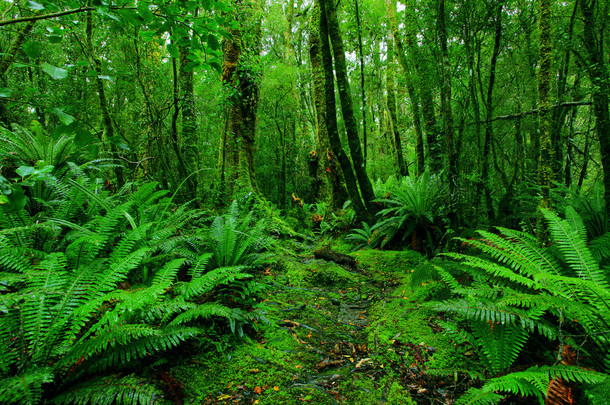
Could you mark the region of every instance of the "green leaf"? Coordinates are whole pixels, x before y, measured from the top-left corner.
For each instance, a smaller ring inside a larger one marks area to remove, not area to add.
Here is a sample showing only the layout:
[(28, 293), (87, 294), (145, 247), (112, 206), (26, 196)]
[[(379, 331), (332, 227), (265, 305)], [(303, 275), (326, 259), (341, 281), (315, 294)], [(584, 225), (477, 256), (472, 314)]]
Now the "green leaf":
[(215, 35), (213, 34), (209, 34), (207, 40), (209, 47), (213, 50), (218, 50), (220, 46), (220, 45)]
[(77, 147), (83, 147), (90, 144), (94, 143), (96, 140), (92, 134), (89, 131), (81, 129), (76, 132), (74, 139), (74, 142)]
[(56, 80), (60, 80), (66, 78), (68, 73), (67, 70), (60, 68), (56, 67), (45, 62), (42, 65), (42, 70)]
[(67, 126), (74, 122), (75, 118), (69, 114), (65, 113), (63, 108), (55, 108), (51, 111), (55, 114), (56, 114), (62, 123)]
[(9, 201), (8, 197), (6, 195), (0, 194), (0, 205), (8, 203)]
[(25, 54), (29, 57), (33, 59), (35, 59), (39, 57), (41, 52), (42, 44), (39, 42), (33, 41), (29, 41), (24, 44), (23, 44), (22, 48)]
[(149, 2), (139, 1), (137, 5), (137, 10), (139, 14), (146, 22), (150, 22), (154, 19), (154, 15), (153, 14), (149, 7)]
[(102, 80), (114, 81), (113, 77), (106, 75), (98, 75), (98, 78)]
[(17, 211), (22, 210), (25, 206), (28, 200), (28, 199), (25, 195), (23, 188), (20, 186), (14, 186), (13, 191), (8, 197), (9, 202), (12, 207)]
[(12, 96), (13, 90), (9, 88), (0, 88), (0, 97), (5, 98)]
[(20, 166), (20, 167), (16, 169), (16, 173), (20, 176), (22, 177), (26, 177), (30, 175), (34, 172), (35, 168), (34, 167), (26, 166)]
[(114, 136), (114, 137), (108, 139), (109, 142), (114, 145), (121, 149), (128, 150), (130, 150), (129, 146), (127, 145), (122, 137), (118, 136)]
[(48, 38), (49, 42), (53, 44), (56, 44), (61, 42), (63, 38), (63, 36), (59, 35), (49, 35)]
[(28, 0), (27, 5), (28, 8), (32, 10), (42, 10), (45, 8), (42, 4), (35, 2), (31, 0)]
[(179, 58), (179, 52), (178, 48), (175, 44), (171, 43), (170, 42), (167, 46), (167, 49), (172, 58)]

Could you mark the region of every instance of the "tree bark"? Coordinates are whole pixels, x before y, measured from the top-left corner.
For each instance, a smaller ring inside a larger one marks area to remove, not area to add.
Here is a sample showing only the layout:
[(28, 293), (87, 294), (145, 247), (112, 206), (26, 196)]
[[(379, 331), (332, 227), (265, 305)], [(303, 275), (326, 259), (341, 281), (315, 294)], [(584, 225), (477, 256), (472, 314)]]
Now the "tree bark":
[(386, 78), (387, 96), (387, 102), (391, 125), (391, 129), (394, 141), (393, 144), (397, 163), (398, 173), (401, 176), (409, 176), (408, 168), (403, 155), (402, 144), (398, 127), (397, 113), (395, 91), (396, 82), (395, 84), (394, 65), (394, 45), (391, 36), (388, 36), (387, 43), (387, 59), (388, 65), (386, 70), (387, 74)]
[(412, 69), (408, 60), (398, 28), (398, 24), (396, 20), (395, 12), (396, 4), (391, 0), (386, 0), (386, 7), (391, 31), (395, 42), (398, 55), (398, 59), (403, 69), (406, 81), (407, 92), (409, 96), (414, 129), (415, 133), (415, 150), (416, 156), (417, 174), (420, 175), (425, 171), (425, 160), (423, 136), (421, 123), (420, 100), (419, 94), (415, 89), (411, 73)]
[[(596, 131), (598, 136), (600, 147), (601, 160), (604, 176), (604, 185), (605, 189), (604, 196), (606, 211), (610, 213), (610, 127), (609, 98), (610, 86), (608, 82), (608, 74), (602, 50), (604, 39), (600, 34), (601, 38), (596, 37), (596, 32), (604, 33), (600, 28), (601, 24), (596, 24), (595, 11), (597, 8), (597, 0), (580, 0), (580, 6), (584, 21), (583, 43), (585, 48), (587, 61), (586, 70), (592, 83), (592, 89), (593, 109), (596, 120)], [(598, 18), (603, 19), (608, 18), (604, 13), (599, 13)]]
[[(321, 14), (326, 18), (329, 39), (332, 44), (332, 48), (335, 65), (335, 71), (339, 96), (341, 104), (341, 109), (345, 125), (348, 144), (355, 174), (364, 205), (371, 214), (377, 210), (373, 204), (375, 197), (371, 182), (367, 175), (354, 114), (348, 77), (346, 59), (334, 1), (328, 0), (321, 0)], [(323, 36), (321, 28), (321, 36)]]
[[(538, 179), (541, 192), (539, 203), (539, 209), (547, 209), (551, 207), (551, 200), (550, 193), (554, 179), (554, 175), (552, 167), (555, 155), (552, 143), (551, 99), (550, 94), (552, 58), (551, 19), (551, 0), (540, 0), (539, 19), (540, 43), (540, 65), (538, 83), (539, 105), (539, 114), (538, 114), (540, 137), (540, 158), (538, 168)], [(539, 213), (537, 227), (537, 237), (540, 244), (546, 243), (548, 238), (546, 232), (546, 228), (541, 214)]]
[[(490, 170), (491, 146), (493, 135), (493, 123), (488, 122), (485, 127), (485, 136), (483, 146), (483, 152), (482, 156), (483, 162), (481, 176), (481, 185), (483, 189), (487, 213), (488, 223), (493, 223), (495, 219), (493, 203), (491, 195), (491, 187), (489, 170)], [(502, 26), (501, 22), (502, 8), (502, 3), (497, 4), (497, 13), (495, 17), (495, 33), (494, 48), (490, 63), (490, 68), (489, 79), (485, 103), (486, 119), (489, 120), (492, 118), (493, 110), (493, 93), (495, 82), (496, 69), (497, 61), (500, 50), (500, 46), (502, 35)]]
[[(252, 191), (258, 194), (258, 187), (256, 182), (254, 166), (254, 146), (256, 130), (256, 116), (259, 99), (259, 86), (257, 73), (249, 68), (245, 67), (243, 52), (248, 50), (251, 57), (258, 57), (260, 50), (260, 20), (254, 17), (254, 26), (244, 27), (242, 22), (238, 27), (229, 30), (229, 36), (223, 43), (223, 54), (222, 81), (227, 88), (229, 101), (227, 139), (221, 142), (221, 147), (229, 149), (222, 154), (227, 158), (233, 158), (224, 161), (225, 170), (229, 170), (230, 176), (225, 176), (225, 189), (231, 196), (235, 190), (236, 183), (240, 182), (240, 192)], [(237, 8), (236, 13), (247, 13), (236, 20), (252, 22), (252, 15)], [(246, 30), (251, 37), (249, 42), (244, 41), (244, 34)]]
[[(309, 53), (311, 65), (313, 82), (313, 93), (316, 117), (316, 124), (317, 158), (320, 160), (318, 178), (325, 178), (325, 182), (330, 188), (330, 207), (333, 209), (340, 209), (348, 198), (347, 190), (346, 190), (337, 161), (336, 156), (330, 146), (328, 132), (325, 119), (326, 115), (325, 86), (325, 72), (322, 61), (320, 36), (319, 32), (320, 16), (320, 6), (318, 2), (315, 2), (312, 12), (312, 17), (310, 23), (311, 30), (309, 34)], [(325, 187), (321, 187), (321, 191), (316, 196), (316, 200), (325, 195), (324, 190)]]
[[(103, 79), (101, 78), (102, 74), (102, 67), (101, 60), (94, 51), (93, 42), (93, 29), (92, 20), (93, 16), (91, 11), (87, 13), (87, 25), (86, 29), (87, 33), (87, 42), (94, 69), (96, 73), (96, 83), (99, 100), (99, 103), (102, 114), (102, 121), (105, 131), (105, 139), (101, 140), (110, 144), (110, 151), (113, 156), (119, 156), (114, 142), (114, 128), (108, 107)], [(114, 169), (117, 185), (117, 189), (124, 185), (123, 167), (119, 164)]]
[(320, 21), (319, 28), (322, 60), (324, 69), (325, 108), (326, 112), (325, 120), (329, 138), (329, 142), (342, 170), (346, 184), (347, 190), (357, 216), (361, 221), (367, 221), (371, 218), (360, 196), (358, 188), (358, 183), (349, 158), (344, 151), (339, 138), (336, 116), (336, 108), (333, 69), (333, 62), (331, 54), (327, 21), (327, 14), (324, 10), (326, 0), (319, 0), (320, 8)]

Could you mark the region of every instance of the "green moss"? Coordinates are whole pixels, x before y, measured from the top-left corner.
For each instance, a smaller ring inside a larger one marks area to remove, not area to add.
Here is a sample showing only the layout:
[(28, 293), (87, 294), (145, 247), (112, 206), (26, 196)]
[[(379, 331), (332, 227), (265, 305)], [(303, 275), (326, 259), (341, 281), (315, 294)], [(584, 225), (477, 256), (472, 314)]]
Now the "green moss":
[(369, 376), (365, 375), (354, 374), (347, 380), (341, 384), (341, 390), (347, 392), (344, 403), (358, 405), (365, 405), (379, 403), (384, 403), (392, 405), (414, 405), (416, 404), (402, 385), (392, 379), (392, 377), (386, 377), (378, 381), (372, 380)]
[(340, 266), (332, 262), (328, 262), (320, 260), (315, 260), (307, 264), (306, 270), (308, 273), (308, 283), (312, 285), (337, 288), (342, 287), (346, 287), (358, 282), (359, 278), (358, 274), (346, 270)]

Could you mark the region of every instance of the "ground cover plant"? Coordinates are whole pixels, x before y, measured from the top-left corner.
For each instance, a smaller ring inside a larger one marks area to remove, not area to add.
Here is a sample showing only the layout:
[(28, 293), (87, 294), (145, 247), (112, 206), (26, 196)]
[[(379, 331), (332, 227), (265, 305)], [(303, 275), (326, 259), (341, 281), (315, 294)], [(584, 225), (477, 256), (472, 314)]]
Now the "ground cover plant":
[(608, 359), (610, 260), (610, 88), (607, 28), (610, 0), (345, 0), (176, 0), (13, 0), (0, 2), (0, 403), (17, 404), (303, 404), (601, 404), (610, 399)]

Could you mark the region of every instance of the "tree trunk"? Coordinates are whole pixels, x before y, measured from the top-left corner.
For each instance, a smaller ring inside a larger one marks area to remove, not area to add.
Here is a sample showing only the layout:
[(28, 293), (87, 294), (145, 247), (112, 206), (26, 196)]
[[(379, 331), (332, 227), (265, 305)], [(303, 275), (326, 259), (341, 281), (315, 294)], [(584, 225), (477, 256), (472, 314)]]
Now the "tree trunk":
[(363, 47), (358, 0), (355, 0), (355, 14), (357, 26), (358, 40), (358, 48), (360, 71), (360, 81), (362, 105), (362, 131), (363, 159), (365, 172), (366, 172), (368, 136), (367, 131), (367, 122), (366, 117), (367, 105), (365, 89), (365, 81), (364, 64)]
[[(96, 83), (99, 100), (99, 103), (102, 114), (102, 121), (105, 131), (105, 139), (102, 139), (103, 142), (108, 142), (110, 146), (110, 151), (113, 157), (118, 157), (118, 153), (115, 144), (113, 123), (109, 112), (102, 75), (102, 66), (101, 61), (94, 51), (93, 42), (93, 27), (92, 22), (93, 14), (90, 10), (87, 14), (87, 27), (86, 25), (87, 40), (90, 56), (92, 60), (96, 74)], [(123, 167), (119, 163), (114, 169), (118, 189), (124, 185)]]
[[(374, 213), (376, 209), (373, 203), (375, 197), (372, 185), (367, 174), (359, 139), (357, 127), (353, 109), (344, 48), (339, 27), (334, 1), (328, 0), (321, 0), (321, 14), (326, 18), (329, 39), (332, 44), (332, 48), (335, 64), (335, 71), (339, 96), (341, 104), (341, 109), (345, 125), (347, 135), (347, 139), (355, 173), (363, 202), (366, 208), (370, 213)], [(321, 36), (323, 36), (321, 28)]]
[(403, 69), (405, 75), (407, 91), (411, 103), (411, 110), (415, 134), (415, 149), (417, 169), (417, 175), (423, 174), (425, 167), (424, 144), (421, 123), (420, 101), (419, 94), (415, 89), (413, 82), (411, 71), (413, 70), (408, 62), (406, 54), (398, 28), (398, 24), (396, 20), (395, 12), (396, 4), (390, 0), (386, 0), (386, 6), (392, 34), (395, 42), (398, 55), (398, 59)]
[[(445, 140), (445, 153), (447, 161), (447, 171), (449, 187), (449, 192), (451, 200), (450, 204), (455, 204), (454, 200), (457, 196), (457, 183), (458, 177), (457, 158), (457, 154), (454, 148), (454, 130), (452, 106), (452, 91), (450, 66), (447, 41), (447, 28), (445, 22), (446, 11), (445, 8), (445, 0), (440, 0), (437, 21), (437, 26), (441, 50), (442, 61), (441, 66), (441, 86), (440, 90), (441, 94), (441, 114), (443, 119)], [(455, 217), (453, 209), (450, 209), (451, 217)], [(451, 221), (454, 222), (456, 218)]]
[(198, 175), (193, 173), (197, 171), (199, 165), (198, 158), (198, 135), (197, 118), (195, 104), (193, 78), (194, 80), (192, 69), (188, 67), (189, 60), (188, 59), (189, 51), (187, 47), (183, 46), (179, 46), (179, 76), (180, 106), (182, 122), (181, 141), (181, 149), (189, 177), (187, 181), (188, 193), (190, 197), (196, 199), (198, 186)]
[(481, 176), (481, 185), (483, 188), (487, 212), (488, 223), (493, 223), (495, 219), (493, 203), (491, 195), (491, 188), (489, 170), (490, 170), (491, 146), (493, 135), (493, 122), (491, 121), (493, 112), (493, 93), (495, 82), (496, 68), (497, 60), (500, 50), (500, 45), (502, 34), (501, 16), (502, 14), (502, 3), (497, 4), (497, 13), (495, 19), (495, 33), (494, 48), (490, 64), (489, 83), (488, 83), (485, 106), (486, 114), (486, 119), (485, 136), (483, 146), (483, 162)]
[(326, 0), (320, 0), (320, 21), (319, 28), (321, 47), (321, 52), (324, 71), (325, 109), (326, 113), (325, 120), (329, 138), (329, 142), (333, 152), (336, 156), (344, 176), (348, 193), (357, 216), (361, 221), (367, 221), (371, 218), (360, 196), (357, 180), (351, 165), (349, 158), (344, 151), (339, 138), (336, 116), (336, 108), (333, 69), (333, 64), (330, 47), (327, 23), (327, 14), (324, 10), (324, 4)]
[(316, 132), (317, 150), (316, 155), (321, 164), (318, 165), (319, 171), (317, 177), (324, 180), (326, 187), (320, 187), (320, 191), (315, 196), (317, 200), (325, 195), (324, 189), (330, 187), (330, 195), (331, 199), (330, 204), (331, 209), (340, 209), (348, 198), (348, 194), (343, 181), (336, 157), (330, 145), (326, 121), (325, 78), (325, 72), (322, 61), (319, 29), (320, 19), (320, 6), (318, 2), (315, 2), (312, 12), (312, 17), (310, 23), (311, 30), (309, 34), (309, 53), (311, 65), (313, 82), (313, 93), (316, 117)]
[[(551, 204), (550, 192), (554, 179), (554, 175), (552, 167), (555, 155), (551, 140), (552, 123), (551, 121), (552, 115), (550, 94), (552, 59), (551, 18), (551, 0), (540, 0), (539, 20), (540, 42), (540, 63), (538, 83), (539, 103), (539, 111), (538, 116), (540, 136), (540, 158), (538, 168), (538, 177), (541, 194), (539, 202), (539, 208), (544, 209), (550, 208)], [(543, 244), (547, 242), (546, 228), (541, 214), (538, 215), (537, 236), (539, 243)]]
[[(222, 82), (227, 86), (229, 95), (227, 142), (221, 142), (221, 147), (228, 148), (228, 153), (223, 153), (227, 158), (232, 155), (233, 159), (225, 160), (225, 169), (231, 172), (230, 176), (225, 175), (226, 189), (230, 197), (235, 191), (236, 183), (239, 183), (240, 192), (253, 192), (258, 193), (254, 168), (254, 147), (256, 128), (256, 115), (259, 99), (259, 84), (256, 72), (244, 66), (243, 55), (244, 47), (247, 46), (250, 56), (256, 58), (260, 52), (260, 21), (255, 19), (254, 26), (246, 27), (242, 25), (229, 30), (229, 37), (224, 40), (223, 48)], [(251, 23), (252, 16), (246, 14), (242, 9), (237, 9), (236, 13), (245, 13), (237, 21), (246, 21)], [(251, 36), (249, 41), (244, 41), (244, 36), (246, 32)]]
[(397, 163), (398, 173), (401, 176), (409, 176), (408, 168), (403, 155), (402, 144), (398, 127), (397, 113), (395, 93), (395, 85), (396, 87), (394, 71), (394, 45), (391, 36), (388, 36), (387, 43), (387, 61), (388, 65), (386, 70), (387, 74), (386, 80), (387, 94), (387, 102), (391, 125), (390, 127), (393, 137), (393, 145)]
[[(592, 84), (592, 89), (593, 109), (596, 120), (596, 130), (600, 145), (601, 160), (604, 176), (604, 185), (605, 189), (604, 198), (607, 212), (610, 212), (610, 127), (609, 98), (610, 86), (608, 82), (608, 74), (602, 50), (604, 40), (603, 35), (600, 39), (596, 37), (596, 32), (603, 32), (603, 30), (599, 29), (602, 24), (596, 24), (595, 17), (595, 11), (597, 8), (597, 0), (581, 0), (580, 5), (584, 21), (583, 45), (585, 46), (587, 63), (586, 69)], [(604, 13), (600, 13), (597, 18), (604, 19), (608, 17)]]

